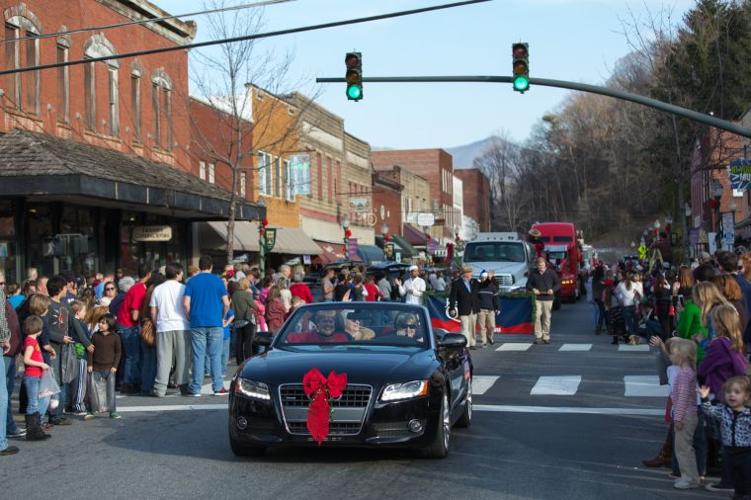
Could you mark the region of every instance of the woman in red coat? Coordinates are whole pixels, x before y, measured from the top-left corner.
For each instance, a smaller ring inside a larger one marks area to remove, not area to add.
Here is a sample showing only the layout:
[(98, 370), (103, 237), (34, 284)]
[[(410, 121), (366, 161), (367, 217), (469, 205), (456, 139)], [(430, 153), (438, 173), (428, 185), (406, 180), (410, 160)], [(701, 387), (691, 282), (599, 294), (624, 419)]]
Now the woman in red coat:
[(310, 289), (308, 285), (303, 282), (304, 275), (298, 272), (294, 274), (293, 279), (294, 282), (290, 288), (290, 291), (293, 297), (298, 297), (304, 301), (307, 304), (313, 303), (313, 297)]

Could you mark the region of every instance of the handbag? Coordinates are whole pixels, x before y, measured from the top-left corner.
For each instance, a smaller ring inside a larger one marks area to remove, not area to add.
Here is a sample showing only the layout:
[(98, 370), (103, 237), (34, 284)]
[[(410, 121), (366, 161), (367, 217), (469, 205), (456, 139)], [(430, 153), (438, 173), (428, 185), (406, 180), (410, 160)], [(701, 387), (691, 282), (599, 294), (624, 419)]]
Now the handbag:
[(140, 329), (140, 336), (143, 343), (148, 347), (153, 347), (155, 344), (155, 329), (152, 320), (147, 318), (143, 322)]

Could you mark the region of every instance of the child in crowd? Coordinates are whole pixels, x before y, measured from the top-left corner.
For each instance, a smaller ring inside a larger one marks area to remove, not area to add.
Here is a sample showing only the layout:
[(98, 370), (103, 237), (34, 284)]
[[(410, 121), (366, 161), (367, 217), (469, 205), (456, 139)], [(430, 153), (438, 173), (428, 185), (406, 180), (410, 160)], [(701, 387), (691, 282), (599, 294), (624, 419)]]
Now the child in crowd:
[(736, 376), (727, 380), (723, 386), (724, 404), (712, 405), (708, 399), (712, 390), (707, 386), (702, 386), (700, 390), (702, 401), (702, 410), (705, 415), (719, 423), (723, 445), (727, 450), (727, 456), (732, 474), (735, 491), (735, 498), (743, 499), (751, 497), (751, 410), (747, 406), (751, 401), (751, 383), (747, 376)]
[(670, 350), (670, 359), (675, 370), (671, 386), (672, 416), (675, 436), (674, 441), (675, 452), (679, 465), (681, 477), (674, 482), (674, 487), (678, 489), (685, 489), (696, 488), (700, 486), (700, 482), (693, 441), (698, 421), (697, 406), (697, 382), (695, 370), (696, 358), (696, 346), (694, 342), (688, 340), (675, 338), (671, 341)]
[(78, 374), (74, 382), (74, 390), (73, 394), (74, 398), (72, 408), (75, 415), (85, 417), (87, 416), (85, 402), (87, 391), (87, 352), (93, 352), (93, 347), (91, 343), (91, 333), (85, 321), (88, 310), (84, 302), (75, 299), (70, 305), (71, 310), (74, 316), (72, 323), (72, 329), (78, 365)]
[(24, 330), (26, 337), (24, 341), (24, 356), (25, 372), (23, 381), (28, 399), (25, 418), (27, 431), (26, 439), (30, 441), (42, 440), (51, 437), (41, 429), (41, 415), (45, 415), (50, 403), (50, 396), (39, 398), (41, 378), (44, 372), (49, 370), (50, 366), (44, 362), (38, 340), (43, 328), (43, 321), (39, 316), (31, 315), (24, 322)]
[[(92, 335), (91, 342), (94, 348), (93, 352), (88, 352), (88, 372), (91, 376), (91, 407), (89, 415), (93, 416), (97, 412), (109, 411), (110, 418), (117, 419), (121, 417), (116, 411), (115, 378), (121, 355), (121, 343), (119, 335), (114, 334), (116, 324), (115, 317), (111, 314), (106, 314), (99, 320), (98, 331)], [(106, 405), (101, 404), (106, 400)]]

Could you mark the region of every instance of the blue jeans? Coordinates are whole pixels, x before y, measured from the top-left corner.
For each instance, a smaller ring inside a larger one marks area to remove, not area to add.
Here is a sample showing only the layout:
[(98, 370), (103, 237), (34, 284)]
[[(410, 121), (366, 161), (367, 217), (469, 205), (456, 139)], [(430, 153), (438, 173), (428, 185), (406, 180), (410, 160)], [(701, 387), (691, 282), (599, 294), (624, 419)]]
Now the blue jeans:
[[(4, 417), (0, 419), (0, 450), (4, 450), (9, 447), (6, 435), (6, 426), (8, 419), (4, 416), (7, 412), (9, 415), (9, 395), (7, 389), (7, 384), (0, 384), (0, 416)], [(5, 372), (5, 356), (0, 356), (0, 368)]]
[(638, 326), (637, 322), (636, 313), (636, 306), (623, 306), (623, 313), (626, 331), (629, 334), (636, 334)]
[(229, 357), (230, 359), (230, 353), (231, 337), (226, 337), (223, 341), (223, 348), (221, 358), (221, 371), (223, 378), (226, 373)]
[(144, 394), (151, 394), (153, 389), (156, 376), (157, 363), (156, 352), (156, 348), (147, 346), (141, 342), (141, 392)]
[(212, 388), (215, 393), (223, 388), (223, 379), (221, 365), (221, 359), (223, 347), (223, 340), (224, 334), (222, 326), (218, 327), (205, 327), (191, 328), (191, 339), (193, 367), (192, 376), (192, 382), (189, 388), (192, 393), (197, 394), (201, 392), (204, 373), (204, 365), (206, 356), (208, 356), (210, 364), (210, 372), (212, 380)]
[(128, 328), (118, 325), (118, 332), (121, 338), (124, 357), (124, 363), (122, 384), (136, 385), (141, 383), (141, 341), (138, 326)]
[[(16, 368), (15, 357), (3, 356), (5, 374), (6, 378), (7, 396), (7, 412), (6, 427), (5, 431), (12, 434), (18, 432), (18, 428), (12, 416), (12, 411), (11, 398), (14, 390), (16, 374)], [(5, 435), (0, 428), (0, 435), (5, 436)], [(0, 449), (3, 449), (2, 444), (0, 441)]]
[(28, 395), (28, 401), (26, 411), (26, 415), (31, 415), (38, 413), (43, 416), (48, 408), (50, 400), (49, 396), (42, 398), (39, 397), (39, 387), (41, 378), (35, 377), (24, 377), (23, 381)]

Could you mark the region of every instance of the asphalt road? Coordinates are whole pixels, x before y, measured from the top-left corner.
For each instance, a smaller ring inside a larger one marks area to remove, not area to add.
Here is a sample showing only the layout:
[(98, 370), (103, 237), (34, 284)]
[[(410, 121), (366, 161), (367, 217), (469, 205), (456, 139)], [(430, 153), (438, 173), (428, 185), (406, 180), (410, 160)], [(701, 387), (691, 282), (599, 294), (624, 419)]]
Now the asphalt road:
[(42, 443), (15, 442), (22, 450), (18, 455), (0, 459), (0, 481), (3, 499), (154, 498), (399, 498), (638, 499), (667, 498), (727, 498), (704, 490), (674, 491), (667, 469), (644, 469), (639, 460), (653, 456), (665, 436), (663, 388), (654, 383), (655, 357), (647, 351), (619, 351), (606, 336), (595, 336), (591, 331), (591, 309), (589, 304), (565, 305), (554, 315), (552, 345), (530, 346), (531, 336), (498, 335), (494, 347), (473, 352), (475, 368), (475, 413), (471, 428), (454, 430), (449, 458), (441, 460), (419, 459), (405, 452), (315, 448), (271, 450), (264, 458), (237, 459), (228, 448), (225, 398), (208, 395), (201, 398), (170, 397), (163, 399), (128, 397), (117, 399), (122, 420), (99, 419), (54, 429), (52, 439)]

